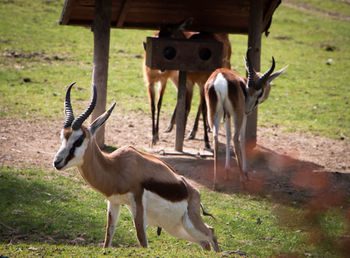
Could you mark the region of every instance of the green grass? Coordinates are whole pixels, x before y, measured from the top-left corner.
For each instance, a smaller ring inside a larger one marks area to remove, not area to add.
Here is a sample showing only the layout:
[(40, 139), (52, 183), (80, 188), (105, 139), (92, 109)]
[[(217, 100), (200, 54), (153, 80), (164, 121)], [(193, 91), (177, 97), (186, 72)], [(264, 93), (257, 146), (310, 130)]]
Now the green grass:
[[(25, 256), (39, 254), (43, 256), (63, 256), (67, 255), (90, 256), (97, 256), (102, 255), (104, 251), (101, 247), (104, 237), (106, 221), (106, 202), (102, 196), (87, 186), (75, 170), (70, 170), (63, 174), (51, 171), (45, 172), (32, 169), (26, 169), (16, 170), (10, 167), (0, 167), (0, 254), (11, 256)], [(317, 256), (338, 256), (335, 246), (309, 242), (311, 226), (303, 223), (304, 212), (296, 205), (281, 204), (269, 199), (240, 193), (227, 194), (214, 192), (201, 188), (202, 201), (208, 210), (216, 216), (216, 222), (211, 219), (205, 218), (206, 222), (214, 227), (223, 253), (240, 250), (251, 256), (265, 257), (281, 254), (294, 254), (303, 255), (307, 253)], [(148, 227), (147, 231), (150, 249), (139, 249), (131, 217), (127, 208), (122, 208), (121, 214), (113, 241), (114, 248), (107, 250), (107, 254), (116, 255), (178, 257), (189, 256), (193, 257), (214, 256), (214, 253), (203, 252), (197, 245), (173, 238), (163, 231), (160, 237), (156, 235), (156, 229)], [(334, 244), (346, 231), (344, 212), (340, 209), (328, 211), (319, 215), (316, 227), (332, 239)], [(286, 217), (294, 220), (287, 223), (282, 219)], [(12, 244), (7, 244), (12, 240)]]
[[(269, 37), (262, 40), (262, 71), (270, 66), (271, 55), (275, 57), (278, 70), (288, 64), (287, 72), (275, 80), (270, 97), (259, 109), (259, 126), (269, 126), (278, 124), (287, 131), (305, 131), (334, 138), (344, 135), (347, 141), (350, 137), (349, 90), (350, 32), (349, 23), (298, 11), (282, 4), (275, 13)], [(0, 8), (0, 32), (0, 116), (5, 117), (32, 119), (61, 119), (65, 87), (74, 81), (78, 81), (74, 96), (73, 108), (82, 109), (90, 97), (93, 47), (93, 35), (89, 29), (57, 25), (64, 1), (43, 0), (39, 1), (1, 0)], [(104, 251), (101, 247), (106, 223), (106, 203), (102, 196), (90, 189), (76, 173), (71, 170), (63, 174), (51, 171), (41, 171), (31, 168), (16, 169), (9, 167), (0, 167), (0, 255), (15, 256), (102, 256)], [(340, 256), (341, 237), (349, 233), (343, 208), (328, 209), (309, 221), (301, 204), (290, 203), (282, 204), (268, 197), (237, 193), (217, 193), (201, 188), (202, 198), (206, 208), (218, 218), (217, 223), (205, 217), (206, 223), (214, 226), (223, 252), (241, 250), (250, 256), (265, 257), (282, 254), (311, 255), (318, 257), (333, 257)], [(108, 88), (108, 102), (117, 101), (120, 112), (131, 112), (140, 110), (150, 115), (147, 95), (142, 76), (142, 41), (153, 31), (112, 30), (111, 37)], [(197, 245), (174, 239), (165, 232), (158, 238), (154, 228), (147, 228), (150, 249), (139, 249), (130, 215), (127, 209), (123, 209), (113, 242), (114, 247), (105, 253), (114, 256), (182, 256), (200, 257), (215, 254), (202, 252)], [(243, 35), (231, 35), (232, 51), (231, 63), (234, 69), (244, 74), (243, 57), (246, 51), (247, 37)], [(175, 89), (169, 85), (163, 103), (163, 116), (169, 117), (175, 104)], [(336, 6), (339, 1), (321, 1), (326, 3)], [(196, 92), (193, 105), (198, 105), (198, 93)], [(24, 82), (24, 78), (30, 78), (30, 82)], [(311, 5), (319, 4), (314, 0)], [(192, 117), (196, 109), (192, 108)], [(329, 59), (334, 61), (327, 65)], [(344, 14), (349, 12), (343, 8)], [(230, 254), (222, 253), (217, 256)]]
[[(349, 23), (307, 13), (287, 7), (282, 4), (274, 15), (269, 38), (263, 38), (262, 49), (262, 70), (266, 70), (270, 64), (272, 55), (277, 60), (277, 69), (289, 65), (286, 73), (274, 81), (274, 86), (269, 99), (259, 109), (259, 126), (267, 126), (278, 124), (287, 131), (309, 131), (314, 134), (337, 138), (341, 136), (350, 137), (350, 114), (348, 110), (350, 94), (347, 88), (350, 77), (348, 72), (350, 56), (350, 36)], [(74, 92), (74, 105), (81, 109), (90, 96), (89, 86), (91, 82), (93, 45), (93, 35), (89, 29), (69, 26), (59, 26), (58, 21), (64, 1), (35, 1), (13, 0), (0, 2), (0, 15), (7, 18), (0, 21), (0, 109), (0, 116), (15, 116), (30, 119), (37, 116), (54, 119), (61, 118), (63, 98), (66, 86), (75, 80), (82, 90)], [(118, 101), (119, 107), (126, 112), (142, 110), (149, 116), (150, 112), (147, 95), (142, 76), (142, 57), (143, 53), (142, 42), (153, 31), (121, 30), (113, 29), (111, 33), (108, 91), (108, 102)], [(244, 66), (242, 57), (246, 51), (247, 37), (243, 35), (231, 35), (232, 49), (231, 63), (240, 73), (244, 73)], [(169, 86), (165, 94), (162, 116), (170, 117), (176, 98), (174, 87)], [(198, 92), (196, 91), (193, 106), (198, 105)], [(321, 1), (332, 5), (337, 6), (338, 1)], [(24, 83), (23, 78), (30, 78), (32, 82)], [(192, 108), (192, 118), (197, 108)], [(334, 61), (327, 65), (329, 59)]]
[(328, 12), (338, 13), (346, 15), (350, 15), (350, 6), (349, 2), (344, 1), (340, 0), (336, 1), (312, 0), (293, 0), (288, 2), (292, 2), (306, 5), (306, 6), (314, 8), (320, 10)]

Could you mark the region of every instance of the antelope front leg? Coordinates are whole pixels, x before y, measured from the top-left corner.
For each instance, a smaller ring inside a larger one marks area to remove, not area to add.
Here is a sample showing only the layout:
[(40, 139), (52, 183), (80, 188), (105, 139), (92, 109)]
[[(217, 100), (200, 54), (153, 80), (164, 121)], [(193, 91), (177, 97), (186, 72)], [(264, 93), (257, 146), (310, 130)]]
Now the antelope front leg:
[(155, 103), (154, 98), (155, 100), (154, 83), (149, 82), (147, 85), (149, 100), (151, 108), (152, 116), (152, 145), (155, 145), (159, 139), (158, 132), (156, 128), (156, 112)]
[(108, 200), (107, 220), (106, 232), (104, 244), (104, 248), (107, 248), (111, 246), (112, 240), (115, 230), (118, 218), (119, 218), (120, 210), (120, 205), (115, 205), (111, 204)]
[(246, 126), (247, 116), (244, 116), (242, 121), (242, 125), (240, 133), (240, 139), (242, 155), (242, 169), (246, 177), (248, 178), (246, 167), (246, 147), (245, 149), (246, 143), (246, 135), (245, 137), (246, 130)]
[(191, 131), (187, 137), (186, 136), (186, 140), (190, 140), (195, 138), (196, 133), (198, 129), (199, 118), (200, 116), (201, 111), (202, 107), (201, 109), (201, 103), (198, 108), (198, 109), (195, 120), (194, 125)]
[[(235, 131), (233, 139), (234, 143), (235, 152), (238, 165), (240, 172), (240, 181), (243, 182), (247, 180), (248, 179), (247, 174), (245, 170), (246, 169), (245, 158), (245, 149), (243, 149), (244, 151), (244, 155), (242, 152), (242, 146), (240, 137), (242, 133), (243, 129), (245, 132), (245, 123), (246, 119), (243, 115), (243, 117), (237, 117), (236, 115), (234, 125), (235, 123)], [(244, 144), (244, 139), (243, 142)]]
[(173, 112), (171, 119), (167, 128), (164, 132), (167, 133), (171, 132), (175, 123), (175, 119), (176, 115), (177, 105), (176, 105)]
[(203, 100), (202, 105), (202, 115), (203, 119), (204, 133), (205, 148), (209, 150), (210, 150), (210, 146), (209, 142), (208, 131), (209, 128), (207, 118), (207, 108), (205, 100)]
[(154, 137), (155, 138), (155, 142), (154, 144), (159, 141), (159, 120), (162, 103), (162, 99), (166, 88), (166, 85), (167, 81), (165, 80), (160, 82), (160, 86), (158, 90), (158, 98), (157, 109), (157, 113), (155, 129), (156, 133)]

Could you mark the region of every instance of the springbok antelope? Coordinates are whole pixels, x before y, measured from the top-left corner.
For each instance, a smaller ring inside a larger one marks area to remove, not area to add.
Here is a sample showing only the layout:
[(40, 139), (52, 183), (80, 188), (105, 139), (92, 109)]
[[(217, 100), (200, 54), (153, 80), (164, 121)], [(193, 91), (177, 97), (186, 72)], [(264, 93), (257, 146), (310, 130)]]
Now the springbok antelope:
[[(147, 88), (152, 115), (152, 145), (155, 145), (159, 140), (159, 117), (162, 103), (162, 99), (165, 91), (168, 79), (170, 79), (177, 88), (178, 86), (178, 71), (174, 70), (163, 70), (165, 71), (149, 68), (146, 64), (146, 52), (144, 52), (143, 65), (143, 75), (145, 83)], [(160, 30), (155, 33), (154, 37), (165, 38), (170, 38), (185, 39), (191, 36), (194, 32), (185, 32), (186, 27), (192, 23), (192, 18), (190, 18), (177, 24), (166, 24), (161, 26)], [(156, 113), (155, 100), (155, 84), (159, 81), (158, 94), (157, 111)], [(187, 89), (187, 95), (191, 94), (193, 86)], [(144, 50), (146, 50), (146, 44), (144, 41)]]
[[(210, 149), (207, 126), (207, 115), (205, 99), (204, 94), (204, 86), (212, 72), (189, 71), (187, 74), (187, 79), (186, 84), (187, 90), (186, 109), (186, 115), (190, 111), (193, 93), (193, 88), (196, 83), (199, 87), (200, 91), (200, 101), (195, 121), (193, 128), (187, 138), (188, 139), (194, 139), (198, 128), (198, 123), (201, 112), (202, 113), (204, 129), (204, 136), (205, 148)], [(223, 44), (222, 67), (229, 69), (231, 68), (230, 60), (231, 54), (231, 44), (227, 33), (215, 33), (199, 32), (191, 35), (189, 39), (215, 40), (219, 41)], [(176, 109), (175, 109), (168, 127), (167, 132), (171, 131), (175, 122)]]
[[(166, 84), (169, 78), (177, 88), (178, 86), (178, 71), (172, 70), (164, 70), (150, 69), (145, 62), (146, 58), (144, 52), (143, 67), (143, 75), (148, 92), (149, 100), (151, 106), (152, 118), (152, 145), (155, 145), (159, 140), (159, 117), (162, 103), (162, 99), (166, 88)], [(223, 68), (230, 68), (231, 45), (227, 34), (223, 33), (216, 33), (216, 34), (201, 32), (192, 32), (184, 31), (192, 22), (192, 17), (184, 21), (177, 24), (168, 24), (164, 25), (155, 33), (154, 37), (167, 38), (190, 39), (212, 39), (217, 40), (223, 43)], [(205, 147), (209, 149), (210, 147), (207, 132), (207, 127), (206, 110), (204, 96), (204, 85), (211, 73), (212, 72), (187, 72), (186, 93), (186, 120), (190, 111), (193, 93), (193, 88), (196, 83), (199, 87), (201, 96), (199, 105), (193, 128), (187, 138), (188, 139), (194, 139), (197, 131), (199, 118), (201, 113), (203, 114), (204, 135)], [(172, 129), (175, 122), (176, 107), (175, 108), (171, 120), (165, 132), (170, 132)], [(156, 115), (155, 100), (155, 92), (154, 85), (159, 82), (158, 92), (157, 113)], [(146, 49), (145, 42), (144, 44), (144, 49)]]
[(61, 140), (62, 144), (54, 159), (53, 165), (57, 170), (61, 170), (76, 166), (84, 179), (94, 189), (104, 195), (108, 200), (107, 223), (104, 247), (110, 247), (119, 215), (120, 205), (126, 205), (132, 213), (139, 243), (143, 247), (147, 247), (146, 223), (163, 228), (173, 236), (197, 243), (205, 250), (210, 250), (210, 244), (215, 251), (219, 251), (217, 240), (213, 228), (207, 226), (203, 221), (200, 214), (201, 205), (199, 192), (183, 177), (177, 174), (168, 164), (153, 156), (139, 151), (129, 146), (121, 148), (109, 154), (102, 152), (95, 140), (96, 133), (100, 126), (107, 120), (116, 104), (99, 117), (88, 128), (82, 124), (94, 109), (97, 97), (96, 86), (93, 87), (93, 96), (89, 106), (84, 113), (75, 119), (73, 113), (70, 97), (70, 92), (74, 83), (67, 88), (64, 107), (65, 120), (61, 134)]
[(213, 131), (214, 151), (214, 187), (215, 189), (218, 163), (218, 133), (221, 119), (225, 115), (226, 145), (226, 149), (225, 176), (227, 179), (230, 166), (230, 151), (231, 129), (231, 116), (233, 117), (235, 130), (233, 140), (235, 153), (240, 173), (240, 180), (245, 181), (248, 177), (246, 169), (245, 134), (247, 116), (254, 111), (257, 105), (265, 101), (269, 95), (271, 87), (270, 82), (279, 76), (287, 67), (273, 73), (275, 66), (275, 61), (272, 56), (272, 64), (269, 70), (263, 74), (254, 71), (250, 58), (250, 49), (248, 49), (245, 61), (248, 78), (240, 76), (237, 72), (227, 69), (218, 69), (212, 73), (205, 85), (205, 97), (208, 108), (208, 118), (210, 127)]

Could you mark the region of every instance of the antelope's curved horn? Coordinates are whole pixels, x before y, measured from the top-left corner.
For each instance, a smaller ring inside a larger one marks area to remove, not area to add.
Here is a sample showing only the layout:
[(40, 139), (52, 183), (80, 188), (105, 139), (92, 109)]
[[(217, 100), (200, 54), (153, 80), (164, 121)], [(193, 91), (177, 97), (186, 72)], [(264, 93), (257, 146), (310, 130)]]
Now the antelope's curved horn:
[(263, 74), (257, 82), (256, 85), (256, 90), (259, 90), (262, 86), (262, 85), (266, 83), (268, 79), (273, 72), (275, 68), (275, 61), (273, 56), (272, 59), (272, 64), (269, 70), (264, 74)]
[(83, 114), (82, 114), (77, 118), (73, 121), (72, 125), (72, 129), (75, 130), (79, 129), (84, 121), (85, 121), (92, 112), (96, 104), (97, 96), (97, 90), (95, 85), (93, 85), (93, 94), (92, 99), (89, 106), (85, 111)]
[(70, 92), (72, 87), (76, 82), (73, 82), (68, 88), (66, 92), (66, 94), (64, 106), (65, 119), (64, 124), (64, 128), (66, 128), (70, 127), (74, 119), (74, 116), (71, 104), (70, 96)]

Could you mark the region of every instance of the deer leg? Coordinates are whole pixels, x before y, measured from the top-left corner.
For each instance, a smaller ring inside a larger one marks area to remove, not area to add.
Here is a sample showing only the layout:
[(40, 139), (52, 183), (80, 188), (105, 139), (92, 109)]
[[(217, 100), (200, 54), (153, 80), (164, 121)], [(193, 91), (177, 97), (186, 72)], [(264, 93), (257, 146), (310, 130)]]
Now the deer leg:
[(156, 130), (155, 117), (155, 100), (154, 102), (155, 97), (154, 84), (153, 82), (148, 82), (147, 85), (149, 100), (151, 108), (152, 116), (152, 145), (156, 144), (158, 140), (158, 134)]
[(161, 81), (159, 86), (158, 93), (157, 113), (156, 123), (155, 127), (156, 133), (156, 142), (159, 141), (159, 120), (162, 103), (162, 99), (166, 88), (166, 85), (167, 81), (165, 80), (166, 81)]
[(218, 135), (220, 123), (221, 117), (221, 115), (217, 114), (216, 114), (213, 120), (213, 132), (214, 150), (214, 166), (213, 185), (213, 189), (215, 190), (217, 182), (216, 183), (217, 178), (218, 164)]
[[(167, 128), (164, 132), (168, 133), (171, 132), (175, 123), (176, 109), (177, 109), (176, 106), (175, 106), (171, 119)], [(178, 72), (174, 73), (172, 73), (170, 77), (170, 79), (176, 87), (177, 89), (178, 87)]]
[(239, 117), (235, 116), (235, 123), (234, 121), (235, 127), (235, 131), (233, 139), (234, 143), (235, 152), (239, 169), (240, 173), (240, 181), (242, 182), (246, 181), (247, 178), (246, 173), (243, 169), (242, 158), (242, 151), (241, 146), (240, 139), (239, 139), (242, 128), (243, 120), (244, 120), (243, 117)]
[(202, 106), (202, 115), (203, 119), (204, 133), (204, 137), (205, 147), (206, 149), (210, 149), (209, 139), (208, 134), (208, 129), (209, 129), (207, 117), (207, 108), (206, 103), (203, 97)]
[(225, 180), (229, 179), (228, 175), (230, 168), (230, 144), (232, 136), (231, 129), (231, 119), (229, 114), (227, 112), (225, 115), (225, 122), (226, 140), (226, 151), (225, 168)]
[(195, 120), (194, 125), (191, 131), (187, 137), (186, 136), (186, 140), (190, 140), (195, 138), (196, 133), (198, 129), (198, 124), (201, 111), (202, 107), (201, 109), (201, 104), (199, 104), (198, 109)]
[(106, 232), (104, 244), (104, 248), (107, 248), (111, 246), (112, 240), (115, 230), (118, 218), (119, 218), (120, 210), (120, 205), (115, 205), (111, 204), (108, 200), (107, 220)]
[[(205, 105), (204, 93), (203, 88), (204, 90), (204, 85), (199, 85), (200, 95), (200, 101), (197, 112), (195, 120), (194, 125), (190, 133), (187, 137), (186, 139), (188, 140), (190, 139), (194, 139), (196, 135), (196, 133), (198, 129), (198, 125), (201, 111), (202, 111), (203, 107), (203, 102)], [(187, 85), (188, 88), (192, 87), (193, 89), (193, 84), (189, 83)], [(192, 96), (191, 97), (192, 99)]]
[(186, 85), (186, 121), (191, 109), (191, 106), (193, 94), (193, 86), (195, 86), (191, 83), (187, 82)]
[(243, 118), (242, 125), (240, 133), (241, 150), (242, 152), (242, 169), (245, 174), (246, 177), (248, 177), (246, 167), (246, 159), (245, 142), (246, 124), (247, 118), (245, 115)]
[(171, 132), (175, 123), (176, 113), (177, 105), (176, 105), (173, 112), (171, 119), (167, 128), (164, 132), (167, 133)]
[(133, 200), (132, 211), (134, 219), (134, 224), (136, 229), (137, 237), (139, 242), (142, 247), (147, 248), (148, 246), (146, 231), (146, 216), (144, 206), (142, 201), (142, 197), (140, 198), (136, 198)]

